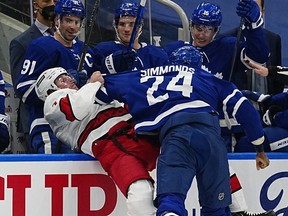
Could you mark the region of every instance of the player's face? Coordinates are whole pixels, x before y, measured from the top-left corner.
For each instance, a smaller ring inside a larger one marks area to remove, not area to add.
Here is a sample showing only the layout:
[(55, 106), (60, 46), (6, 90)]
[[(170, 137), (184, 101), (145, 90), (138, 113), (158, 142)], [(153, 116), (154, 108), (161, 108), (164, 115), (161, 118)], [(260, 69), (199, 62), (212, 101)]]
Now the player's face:
[(61, 33), (65, 40), (69, 41), (73, 41), (79, 32), (81, 27), (81, 22), (82, 22), (80, 17), (74, 16), (63, 16), (61, 20), (60, 19), (60, 24), (59, 29)]
[(75, 79), (72, 77), (68, 75), (64, 74), (63, 74), (59, 76), (55, 81), (56, 86), (61, 89), (67, 88), (71, 89), (75, 89), (77, 90), (78, 88), (75, 83)]
[(191, 35), (193, 39), (193, 45), (197, 47), (204, 47), (210, 43), (213, 39), (216, 33), (215, 28), (210, 26), (198, 25), (193, 24), (191, 28)]
[(128, 44), (129, 44), (130, 40), (134, 25), (135, 25), (136, 18), (131, 16), (123, 16), (125, 17), (120, 17), (119, 20), (117, 27), (116, 25), (116, 30), (118, 33), (120, 39), (123, 43)]

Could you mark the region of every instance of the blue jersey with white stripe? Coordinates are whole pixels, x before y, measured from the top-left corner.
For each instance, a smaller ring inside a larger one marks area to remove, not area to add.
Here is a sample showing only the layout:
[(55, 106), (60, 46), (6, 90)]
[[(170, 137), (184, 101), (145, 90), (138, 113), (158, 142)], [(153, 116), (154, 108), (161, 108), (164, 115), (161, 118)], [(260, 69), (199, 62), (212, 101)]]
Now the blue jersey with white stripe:
[[(54, 38), (55, 37), (46, 36), (35, 39), (29, 45), (25, 55), (23, 64), (17, 83), (17, 89), (21, 97), (22, 101), (30, 106), (30, 115), (31, 127), (32, 131), (37, 125), (39, 127), (38, 131), (51, 130), (48, 124), (44, 119), (43, 109), (44, 103), (38, 98), (34, 89), (35, 84), (37, 79), (42, 72), (50, 68), (57, 67), (62, 67), (67, 70), (72, 69), (77, 70), (78, 65), (83, 49), (84, 43), (79, 40), (75, 40), (72, 47), (66, 47)], [(90, 47), (87, 52), (84, 64), (84, 68), (87, 72), (88, 76), (94, 71), (92, 50)]]
[(137, 132), (148, 131), (153, 131), (160, 128), (167, 120), (171, 116), (176, 113), (185, 111), (193, 113), (202, 112), (218, 112), (223, 111), (226, 116), (232, 116), (239, 122), (246, 132), (250, 140), (254, 141), (263, 136), (263, 132), (259, 114), (252, 105), (232, 83), (220, 79), (210, 74), (203, 70), (193, 68), (183, 65), (167, 65), (134, 72), (130, 72), (113, 75), (107, 75), (105, 78), (105, 87), (108, 95), (127, 104), (135, 122), (135, 128)]

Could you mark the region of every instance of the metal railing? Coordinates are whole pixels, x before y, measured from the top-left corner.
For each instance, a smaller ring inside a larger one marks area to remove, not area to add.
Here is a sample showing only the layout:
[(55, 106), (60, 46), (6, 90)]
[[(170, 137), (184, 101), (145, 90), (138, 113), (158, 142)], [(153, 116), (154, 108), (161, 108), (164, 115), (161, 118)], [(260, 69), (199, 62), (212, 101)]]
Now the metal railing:
[[(30, 14), (25, 12), (26, 11), (20, 11), (22, 10), (16, 8), (20, 8), (23, 6), (25, 6), (24, 1), (21, 1), (21, 3), (17, 2), (16, 4), (15, 0), (11, 5), (11, 1), (9, 1), (10, 4), (5, 3), (1, 2), (0, 3), (0, 12), (9, 16), (15, 19), (28, 25), (32, 24), (31, 23), (31, 18)], [(29, 4), (25, 3), (29, 6), (28, 10), (30, 10), (30, 8)], [(21, 5), (22, 2), (22, 6)], [(24, 8), (26, 7), (22, 7)]]
[(180, 40), (189, 41), (190, 38), (189, 23), (188, 19), (185, 13), (181, 7), (177, 4), (174, 2), (170, 0), (158, 0), (156, 1), (162, 4), (167, 6), (176, 11), (180, 18), (182, 23), (183, 29), (179, 30), (178, 35), (178, 39)]

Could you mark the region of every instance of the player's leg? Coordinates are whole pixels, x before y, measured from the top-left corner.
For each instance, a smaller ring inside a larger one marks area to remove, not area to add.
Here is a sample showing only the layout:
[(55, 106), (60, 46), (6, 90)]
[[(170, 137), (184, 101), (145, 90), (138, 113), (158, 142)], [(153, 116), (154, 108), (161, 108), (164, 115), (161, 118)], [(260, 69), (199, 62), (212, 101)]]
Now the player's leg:
[[(145, 166), (142, 161), (137, 159), (135, 156), (131, 155), (126, 152), (122, 151), (113, 141), (109, 140), (105, 140), (103, 141), (98, 141), (97, 145), (93, 145), (93, 152), (94, 156), (98, 159), (102, 166), (105, 171), (111, 176), (115, 183), (126, 198), (127, 208), (128, 212), (127, 213), (128, 216), (149, 216), (155, 215), (156, 209), (153, 204), (153, 180), (149, 174)], [(133, 139), (127, 138), (127, 135), (117, 136), (117, 141), (124, 146), (131, 145), (137, 145), (137, 141)]]
[(153, 171), (156, 167), (156, 163), (158, 156), (160, 152), (160, 147), (159, 140), (158, 136), (138, 135), (136, 136), (135, 132), (133, 127), (127, 131), (129, 137), (134, 139), (138, 142), (137, 143), (136, 145), (132, 143), (132, 144), (129, 143), (123, 144), (123, 147), (132, 154), (136, 156), (139, 160), (143, 161), (143, 163), (145, 167), (148, 171)]
[[(202, 206), (201, 215), (206, 216), (225, 216), (232, 215), (228, 206), (231, 202), (231, 197), (228, 166), (227, 153), (226, 147), (221, 136), (220, 137), (219, 131), (217, 134), (217, 125), (215, 128), (209, 127), (204, 127), (200, 124), (196, 124), (199, 129), (198, 133), (193, 133), (193, 136), (191, 136), (191, 142), (198, 142), (209, 147), (209, 150), (206, 146), (206, 152), (204, 147), (199, 146), (198, 155), (198, 164), (201, 165), (200, 161), (202, 160), (204, 162), (200, 168), (196, 178), (199, 192), (199, 198), (200, 206)], [(202, 159), (206, 157), (206, 162)]]
[(212, 115), (208, 113), (199, 113), (195, 114), (189, 113), (178, 113), (169, 119), (161, 129), (160, 133), (161, 147), (161, 153), (158, 158), (157, 169), (157, 193), (158, 203), (157, 216), (164, 215), (168, 213), (172, 213), (183, 216), (187, 215), (184, 203), (187, 193), (191, 185), (194, 176), (196, 175), (199, 194), (200, 205), (208, 215), (217, 215), (230, 215), (230, 210), (227, 208), (231, 201), (228, 164), (226, 147), (220, 134), (219, 120), (217, 116)]
[(127, 196), (127, 208), (128, 208), (127, 212), (127, 216), (155, 216), (156, 212), (156, 208), (154, 207), (153, 202), (154, 187), (152, 182), (146, 179), (142, 179), (134, 182), (129, 186)]
[(230, 165), (229, 166), (230, 178), (231, 192), (232, 202), (229, 206), (232, 213), (246, 211), (248, 207), (245, 199), (241, 184), (236, 174)]
[(161, 152), (158, 158), (157, 167), (157, 212), (157, 216), (168, 215), (173, 213), (176, 215), (187, 216), (187, 212), (185, 208), (185, 203), (186, 195), (192, 183), (193, 178), (196, 174), (195, 164), (196, 162), (195, 155), (192, 154), (190, 144), (190, 133), (187, 138), (187, 133), (183, 127), (177, 127), (179, 128), (174, 128), (169, 131), (161, 142)]

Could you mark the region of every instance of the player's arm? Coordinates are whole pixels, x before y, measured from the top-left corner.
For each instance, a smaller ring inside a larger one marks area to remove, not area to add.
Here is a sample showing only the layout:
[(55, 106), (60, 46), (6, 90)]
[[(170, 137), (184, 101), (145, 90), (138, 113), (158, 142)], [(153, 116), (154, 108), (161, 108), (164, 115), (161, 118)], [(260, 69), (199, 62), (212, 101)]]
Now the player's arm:
[(257, 73), (262, 76), (266, 77), (267, 76), (284, 84), (284, 85), (288, 84), (288, 67), (276, 66), (270, 66), (266, 67), (260, 64), (256, 63), (252, 61), (246, 60), (245, 62)]
[(288, 67), (276, 66), (268, 66), (268, 77), (272, 77), (271, 78), (276, 80), (284, 84), (285, 85), (287, 85), (288, 83)]
[(32, 103), (34, 104), (40, 101), (37, 96), (34, 87), (36, 83), (36, 81), (39, 75), (44, 71), (52, 66), (55, 58), (57, 58), (56, 53), (55, 56), (48, 56), (44, 50), (44, 48), (34, 44), (33, 45), (33, 41), (29, 46), (25, 55), (23, 63), (19, 73), (19, 77), (17, 81), (17, 88), (19, 95), (19, 96), (24, 103)]
[(248, 139), (254, 146), (257, 153), (256, 162), (256, 166), (257, 170), (265, 168), (269, 165), (269, 160), (264, 152), (264, 148), (263, 144), (265, 140), (263, 128), (261, 122), (260, 116), (258, 112), (250, 102), (247, 98), (245, 98), (239, 90), (235, 88), (235, 87), (231, 82), (224, 87), (226, 88), (221, 90), (222, 94), (224, 95), (223, 100), (223, 112), (233, 116), (241, 126), (243, 128)]
[(82, 71), (82, 72), (86, 73), (86, 76), (89, 77), (93, 74), (92, 73), (96, 70), (94, 59), (94, 53), (91, 47), (88, 47), (87, 54), (86, 52), (85, 58), (84, 67)]
[(102, 85), (104, 81), (104, 80), (99, 72), (99, 74), (94, 72), (91, 77), (88, 83), (83, 86), (77, 91), (73, 93), (70, 94), (66, 97), (60, 101), (60, 106), (67, 107), (65, 106), (70, 106), (70, 109), (75, 119), (80, 120), (84, 118), (89, 112), (91, 108), (91, 107), (95, 102), (95, 95)]
[(244, 46), (241, 50), (240, 58), (243, 64), (247, 67), (249, 67), (244, 60), (247, 59), (252, 60), (261, 64), (265, 63), (268, 59), (269, 55), (269, 51), (262, 28), (263, 20), (259, 7), (254, 0), (243, 0), (238, 2), (238, 6), (237, 7), (236, 12), (244, 21), (244, 25), (243, 34), (246, 39)]
[(247, 136), (250, 141), (254, 146), (256, 151), (256, 169), (258, 170), (266, 168), (270, 164), (269, 160), (264, 151), (264, 147), (263, 142), (264, 144), (265, 139), (260, 116), (258, 112), (254, 107), (247, 99), (243, 99), (243, 97), (239, 100), (243, 100), (244, 101), (240, 104), (236, 105), (236, 107), (239, 105), (239, 108), (236, 108), (238, 110), (233, 110), (236, 112), (235, 117), (236, 119), (244, 129), (245, 132)]

